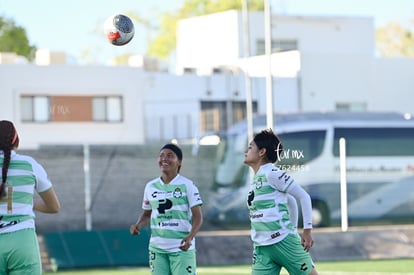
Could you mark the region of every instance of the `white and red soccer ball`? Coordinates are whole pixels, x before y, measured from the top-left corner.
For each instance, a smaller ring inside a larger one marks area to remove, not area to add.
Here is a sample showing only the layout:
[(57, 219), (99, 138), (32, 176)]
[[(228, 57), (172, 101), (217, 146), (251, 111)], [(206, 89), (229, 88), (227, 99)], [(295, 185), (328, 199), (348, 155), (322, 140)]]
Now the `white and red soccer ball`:
[(117, 14), (111, 16), (107, 18), (104, 24), (104, 33), (106, 37), (110, 43), (117, 46), (121, 46), (125, 45), (131, 41), (134, 36), (135, 32), (134, 25), (131, 19), (127, 16), (121, 14)]

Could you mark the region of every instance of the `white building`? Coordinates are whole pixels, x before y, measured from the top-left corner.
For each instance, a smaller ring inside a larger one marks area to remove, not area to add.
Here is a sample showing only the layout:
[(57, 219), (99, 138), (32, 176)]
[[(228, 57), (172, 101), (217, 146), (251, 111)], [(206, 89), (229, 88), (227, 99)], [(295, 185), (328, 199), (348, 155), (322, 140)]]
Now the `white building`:
[[(375, 44), (375, 32), (372, 18), (358, 17), (331, 17), (276, 16), (272, 17), (272, 51), (282, 52), (272, 57), (272, 73), (275, 77), (275, 101), (283, 100), (287, 97), (291, 98), (289, 110), (294, 109), (298, 111), (343, 109), (348, 110), (369, 110), (382, 109), (382, 106), (371, 107), (371, 95), (386, 93), (382, 82), (388, 82), (392, 73), (393, 83), (403, 81), (403, 76), (395, 75), (398, 70), (386, 73), (376, 69), (385, 61), (374, 58)], [(265, 50), (264, 15), (260, 12), (250, 13), (249, 19), (250, 39), (250, 53), (252, 57), (249, 61), (243, 60), (245, 55), (243, 45), (243, 23), (241, 11), (227, 11), (180, 21), (178, 26), (177, 57), (177, 72), (199, 71), (204, 72), (224, 67), (235, 68), (245, 71), (248, 62), (250, 75), (264, 77), (267, 73)], [(280, 78), (292, 78), (298, 84), (287, 89), (283, 84), (279, 84)], [(411, 90), (412, 85), (398, 85), (399, 92), (405, 94)], [(414, 111), (409, 104), (409, 98), (405, 98), (403, 111)], [(410, 67), (401, 69), (413, 70), (414, 62), (405, 62)]]
[[(252, 96), (255, 113), (266, 113), (266, 88), (267, 60), (264, 54), (264, 19), (262, 13), (252, 13), (250, 17), (250, 49), (253, 57), (244, 60), (241, 12), (229, 11), (221, 13), (183, 20), (178, 27), (177, 56), (177, 75), (165, 73), (149, 72), (137, 67), (80, 66), (59, 64), (0, 64), (0, 86), (1, 98), (0, 119), (13, 119), (21, 135), (21, 147), (34, 147), (44, 144), (142, 144), (146, 142), (190, 138), (207, 131), (223, 130), (235, 122), (245, 117), (246, 104), (245, 77), (246, 65), (251, 78)], [(374, 57), (374, 28), (372, 19), (366, 18), (278, 16), (273, 19), (273, 46), (281, 51), (272, 55), (273, 93), (273, 109), (277, 112), (290, 112), (336, 110), (396, 111), (413, 113), (414, 61), (409, 59), (379, 59)], [(42, 60), (47, 60), (47, 53), (42, 52)]]
[(0, 118), (14, 121), (21, 136), (21, 147), (35, 147), (42, 144), (73, 144), (96, 143), (118, 143), (135, 144), (144, 142), (143, 129), (143, 121), (144, 113), (135, 111), (143, 108), (143, 97), (137, 90), (140, 76), (136, 73), (138, 69), (122, 68), (54, 65), (46, 66), (24, 65), (0, 65), (0, 85), (2, 108), (0, 108)]

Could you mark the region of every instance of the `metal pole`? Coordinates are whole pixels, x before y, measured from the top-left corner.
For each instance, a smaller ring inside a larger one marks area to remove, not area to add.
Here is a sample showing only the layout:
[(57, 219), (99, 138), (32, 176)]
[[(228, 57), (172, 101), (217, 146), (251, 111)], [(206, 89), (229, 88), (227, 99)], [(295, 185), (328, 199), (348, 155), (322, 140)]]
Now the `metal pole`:
[(251, 81), (249, 73), (250, 48), (249, 22), (248, 5), (248, 0), (242, 0), (242, 8), (243, 30), (244, 53), (245, 61), (245, 71), (244, 71), (246, 91), (246, 117), (247, 121), (248, 143), (253, 139), (253, 113), (252, 100)]
[(272, 79), (271, 56), (272, 52), (271, 25), (271, 13), (270, 0), (264, 0), (264, 6), (265, 28), (265, 54), (267, 58), (268, 63), (266, 81), (266, 98), (267, 128), (274, 128), (273, 115), (273, 94)]
[(92, 225), (91, 204), (91, 189), (90, 170), (90, 152), (88, 143), (83, 145), (84, 161), (84, 166), (83, 164), (84, 172), (84, 192), (85, 198), (84, 196), (85, 204), (85, 220), (86, 228), (87, 232), (92, 230)]
[(346, 232), (348, 228), (348, 223), (347, 202), (347, 190), (346, 169), (346, 142), (345, 138), (340, 138), (339, 140), (340, 158), (340, 186), (341, 208), (341, 226), (342, 232)]

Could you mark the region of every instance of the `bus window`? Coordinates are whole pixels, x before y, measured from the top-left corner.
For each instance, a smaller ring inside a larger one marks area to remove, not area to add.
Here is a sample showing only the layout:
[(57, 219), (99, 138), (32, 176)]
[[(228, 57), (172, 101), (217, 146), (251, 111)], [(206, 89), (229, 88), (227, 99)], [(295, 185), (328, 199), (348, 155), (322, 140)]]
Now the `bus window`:
[(247, 147), (247, 136), (243, 134), (244, 135), (229, 135), (223, 136), (220, 143), (218, 148), (220, 157), (218, 165), (216, 172), (213, 188), (220, 187), (220, 186), (237, 187), (245, 184), (244, 179), (245, 175), (248, 171), (248, 167), (243, 163), (244, 153)]
[(334, 135), (334, 144), (333, 150), (334, 156), (339, 156), (339, 139), (342, 137), (346, 139), (347, 156), (359, 157), (370, 156), (414, 156), (414, 128), (336, 128)]
[(281, 165), (303, 165), (319, 156), (322, 152), (324, 144), (326, 137), (326, 131), (322, 130), (316, 131), (307, 131), (284, 133), (278, 135), (282, 143), (283, 147), (283, 152), (279, 156), (279, 160), (277, 163)]

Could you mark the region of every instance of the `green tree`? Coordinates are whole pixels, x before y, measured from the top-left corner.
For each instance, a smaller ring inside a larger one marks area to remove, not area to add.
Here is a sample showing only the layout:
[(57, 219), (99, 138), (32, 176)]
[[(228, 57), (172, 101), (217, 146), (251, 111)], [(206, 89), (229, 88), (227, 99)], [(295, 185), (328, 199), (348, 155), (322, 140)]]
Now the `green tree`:
[[(384, 26), (377, 29), (376, 32), (376, 36), (377, 50), (380, 55), (386, 57), (414, 57), (414, 33), (409, 29), (396, 22), (390, 22)], [(414, 23), (414, 19), (412, 22)]]
[(25, 56), (28, 60), (32, 61), (34, 58), (36, 50), (36, 47), (31, 45), (27, 36), (25, 29), (19, 26), (17, 26), (13, 20), (4, 18), (0, 16), (0, 52), (13, 52), (21, 56)]
[[(167, 12), (161, 15), (160, 21), (161, 23), (159, 27), (145, 25), (149, 28), (158, 32), (154, 38), (148, 41), (148, 50), (147, 48), (148, 55), (162, 59), (166, 59), (175, 49), (176, 45), (176, 26), (178, 21), (186, 18), (220, 12), (233, 9), (238, 10), (242, 10), (242, 0), (237, 1), (233, 0), (185, 0), (181, 8), (174, 12)], [(249, 11), (257, 11), (264, 10), (264, 5), (262, 0), (248, 0)], [(141, 20), (141, 21), (146, 23), (151, 22), (148, 20)]]

